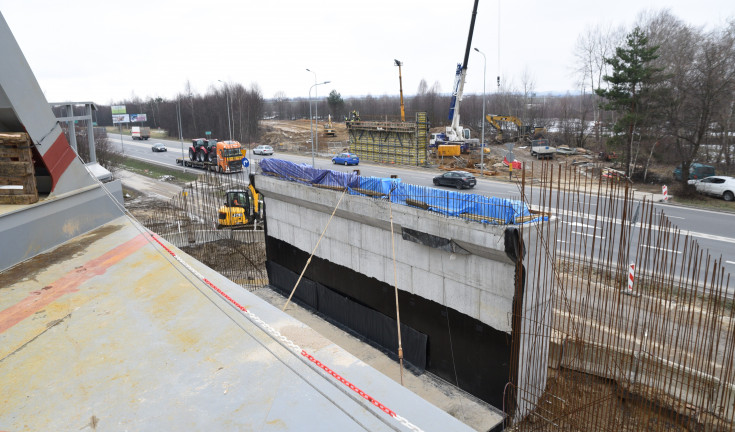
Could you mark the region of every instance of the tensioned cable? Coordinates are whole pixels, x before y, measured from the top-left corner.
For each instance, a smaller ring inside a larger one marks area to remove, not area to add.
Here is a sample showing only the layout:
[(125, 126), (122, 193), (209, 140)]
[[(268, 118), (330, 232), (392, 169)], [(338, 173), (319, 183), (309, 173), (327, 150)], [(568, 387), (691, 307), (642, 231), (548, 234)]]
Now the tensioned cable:
[(312, 259), (334, 215), (342, 199), (345, 195), (348, 189), (346, 186), (343, 192), (334, 208), (332, 213), (319, 238), (304, 266), (304, 267), (291, 292), (282, 310), (284, 312), (295, 292), (297, 287), (300, 282)]

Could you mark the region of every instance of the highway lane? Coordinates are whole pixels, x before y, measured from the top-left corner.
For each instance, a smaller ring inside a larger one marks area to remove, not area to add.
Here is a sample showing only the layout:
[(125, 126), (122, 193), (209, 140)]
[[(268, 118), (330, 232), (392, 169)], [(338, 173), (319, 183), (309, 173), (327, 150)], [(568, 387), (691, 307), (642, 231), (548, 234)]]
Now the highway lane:
[[(654, 203), (655, 212), (663, 212), (684, 234), (688, 234), (697, 240), (700, 246), (708, 250), (717, 259), (722, 255), (722, 264), (727, 271), (735, 273), (735, 214), (660, 203)], [(364, 176), (388, 177), (395, 174), (404, 181), (412, 184), (432, 186), (432, 179), (439, 171), (416, 167), (388, 166), (363, 162), (357, 167), (348, 167), (332, 164), (328, 157), (316, 157), (315, 164), (317, 168), (348, 172), (359, 169)], [(156, 139), (145, 141), (134, 141), (128, 136), (122, 135), (122, 142), (126, 155), (167, 165), (176, 166), (175, 159), (182, 156), (181, 143), (177, 141)], [(570, 222), (579, 226), (573, 231), (577, 237), (574, 241), (575, 246), (594, 237), (606, 237), (605, 232), (592, 232), (596, 208), (595, 203), (582, 195), (580, 203), (574, 203), (581, 208), (571, 207), (576, 209)], [(513, 199), (519, 199), (521, 195), (519, 184), (489, 179), (478, 179), (478, 184), (471, 192), (489, 196)], [(275, 157), (297, 163), (311, 164), (311, 154), (277, 153)], [(541, 206), (541, 195), (527, 186), (526, 192), (533, 206)], [(151, 151), (152, 143), (162, 142), (168, 147), (168, 152), (156, 153)], [(120, 135), (110, 134), (108, 138), (113, 147), (120, 149)], [(249, 159), (256, 166), (263, 157), (256, 155), (250, 155)], [(612, 220), (618, 225), (622, 222), (618, 213)], [(550, 202), (556, 204), (556, 192), (552, 192)], [(184, 141), (184, 155), (187, 155), (188, 142)], [(637, 226), (633, 233), (633, 239), (637, 238)], [(680, 251), (664, 251), (676, 254)]]

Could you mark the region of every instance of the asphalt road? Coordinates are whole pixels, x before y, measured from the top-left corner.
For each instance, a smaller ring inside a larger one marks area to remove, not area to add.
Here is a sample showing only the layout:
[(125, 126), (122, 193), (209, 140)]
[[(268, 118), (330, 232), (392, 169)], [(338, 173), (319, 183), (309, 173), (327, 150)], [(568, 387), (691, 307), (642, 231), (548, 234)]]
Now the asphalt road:
[[(661, 203), (653, 204), (657, 212), (663, 212), (682, 232), (697, 240), (700, 246), (711, 253), (715, 259), (721, 260), (726, 272), (735, 273), (735, 213), (722, 212)], [(156, 139), (144, 141), (133, 141), (129, 136), (110, 134), (108, 138), (114, 147), (121, 148), (126, 156), (175, 167), (177, 157), (187, 156), (188, 142), (184, 141), (182, 150), (181, 142)], [(414, 167), (387, 166), (363, 162), (357, 167), (348, 167), (331, 164), (331, 158), (323, 157), (316, 157), (315, 164), (317, 168), (350, 172), (357, 168), (366, 176), (386, 177), (395, 174), (405, 182), (419, 185), (432, 186), (432, 178), (438, 174), (437, 170)], [(605, 231), (591, 231), (594, 225), (595, 207), (590, 206), (583, 211), (573, 212), (569, 223), (579, 229), (570, 230), (576, 238), (570, 238), (570, 251), (596, 236), (599, 241), (605, 240)], [(477, 185), (471, 192), (501, 198), (519, 199), (521, 195), (519, 184), (489, 179), (478, 179)], [(312, 155), (302, 155), (278, 153), (274, 157), (297, 163), (311, 163)], [(155, 153), (151, 151), (152, 144), (157, 142), (164, 143), (169, 151)], [(256, 166), (263, 156), (249, 155), (250, 162)], [(533, 195), (532, 205), (539, 205), (539, 195), (536, 191)], [(682, 254), (679, 250), (667, 249), (662, 252), (673, 254)], [(619, 216), (611, 218), (618, 228), (621, 222)], [(633, 227), (633, 239), (637, 238), (638, 227)], [(527, 197), (532, 195), (527, 188)], [(550, 201), (555, 202), (555, 194)]]

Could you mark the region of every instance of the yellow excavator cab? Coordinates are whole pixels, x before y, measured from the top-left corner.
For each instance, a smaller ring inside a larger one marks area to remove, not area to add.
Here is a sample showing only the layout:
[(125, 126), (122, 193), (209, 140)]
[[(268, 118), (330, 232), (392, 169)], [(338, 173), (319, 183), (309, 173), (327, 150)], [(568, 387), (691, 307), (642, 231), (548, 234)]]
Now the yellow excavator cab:
[(229, 190), (225, 192), (225, 202), (218, 210), (218, 228), (230, 227), (231, 228), (240, 228), (262, 218), (261, 212), (262, 204), (260, 196), (251, 184), (247, 189), (239, 189)]

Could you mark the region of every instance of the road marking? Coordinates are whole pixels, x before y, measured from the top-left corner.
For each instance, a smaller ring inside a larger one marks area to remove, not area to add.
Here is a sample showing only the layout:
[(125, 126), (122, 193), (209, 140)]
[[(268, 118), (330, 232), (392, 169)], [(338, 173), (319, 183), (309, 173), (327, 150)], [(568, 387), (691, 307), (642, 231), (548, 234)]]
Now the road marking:
[(645, 244), (641, 244), (642, 247), (650, 248), (651, 249), (655, 249), (672, 253), (680, 254), (683, 252), (674, 250), (660, 248), (655, 246)]
[(667, 215), (666, 216), (667, 218), (672, 219), (687, 219), (683, 217), (682, 217)]
[(569, 224), (571, 226), (577, 227), (594, 229), (595, 227), (591, 225), (584, 224), (579, 222), (569, 222), (566, 224)]
[(735, 265), (735, 261), (724, 261), (729, 264)]
[(575, 231), (572, 231), (573, 234), (583, 235), (585, 236), (592, 237), (604, 240), (605, 238), (606, 237), (597, 236), (590, 234), (583, 233)]

